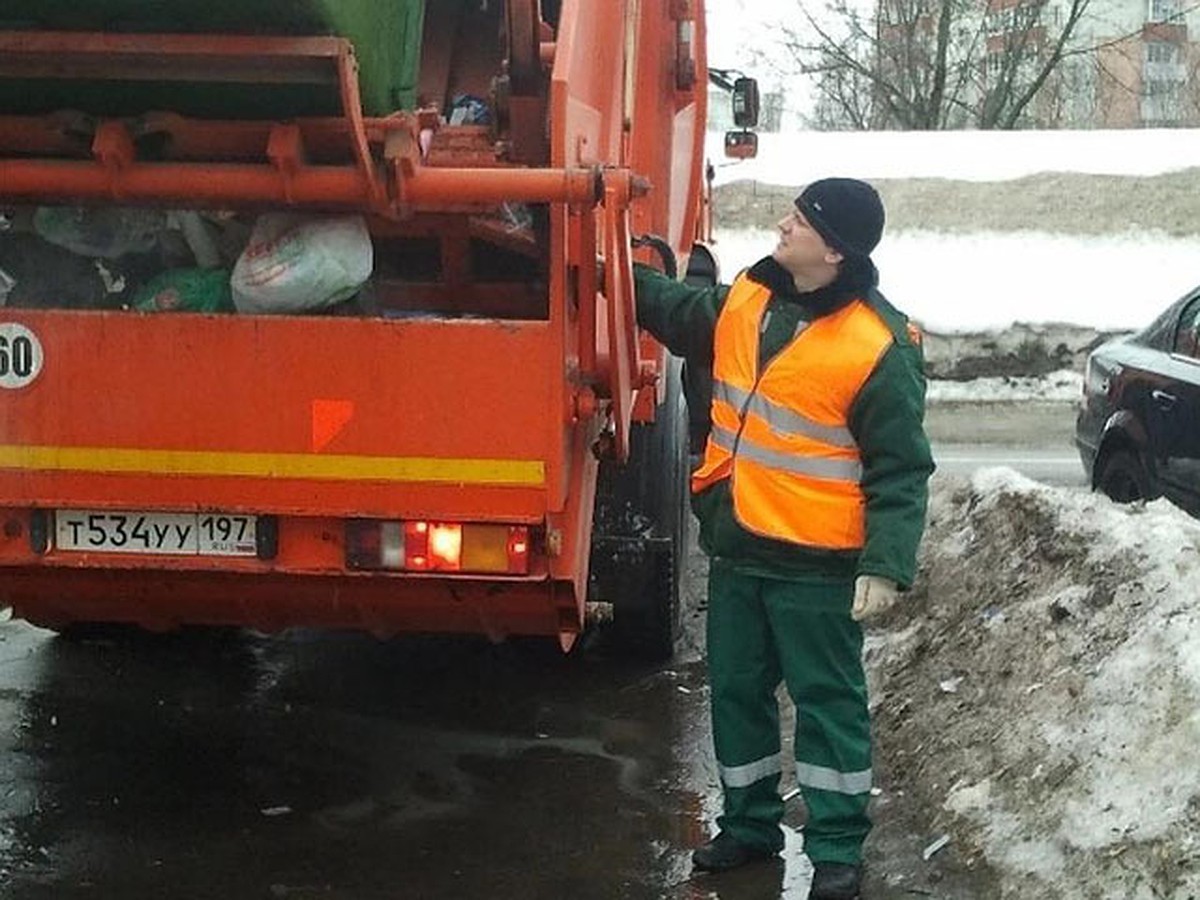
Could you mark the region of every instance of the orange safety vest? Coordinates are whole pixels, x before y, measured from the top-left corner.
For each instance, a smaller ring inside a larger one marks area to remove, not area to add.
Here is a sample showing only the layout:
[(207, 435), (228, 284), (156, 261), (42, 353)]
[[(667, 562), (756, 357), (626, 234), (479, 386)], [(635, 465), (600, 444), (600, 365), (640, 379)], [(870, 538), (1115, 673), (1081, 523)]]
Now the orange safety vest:
[(893, 343), (893, 334), (877, 313), (860, 299), (809, 323), (758, 373), (759, 342), (770, 289), (741, 275), (732, 285), (717, 322), (714, 339), (712, 426), (703, 461), (692, 477), (692, 492), (700, 492), (724, 478), (731, 478), (734, 514), (743, 527), (756, 534), (801, 545), (840, 550), (862, 548), (865, 538), (865, 499), (861, 488), (862, 460), (847, 423), (851, 406), (885, 350)]

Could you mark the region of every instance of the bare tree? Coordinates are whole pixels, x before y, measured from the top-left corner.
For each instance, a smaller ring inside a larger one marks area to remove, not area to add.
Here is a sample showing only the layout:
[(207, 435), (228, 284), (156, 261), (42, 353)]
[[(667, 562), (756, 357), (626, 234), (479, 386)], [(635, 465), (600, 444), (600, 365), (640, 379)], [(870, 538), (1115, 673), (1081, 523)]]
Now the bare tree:
[(856, 5), (855, 0), (833, 0), (818, 10), (816, 0), (790, 0), (792, 13), (781, 17), (779, 36), (794, 71), (814, 77), (816, 121), (824, 127), (914, 129), (939, 129), (971, 126), (988, 129), (1011, 129), (1030, 122), (1036, 99), (1052, 83), (1090, 0), (868, 0), (869, 6)]

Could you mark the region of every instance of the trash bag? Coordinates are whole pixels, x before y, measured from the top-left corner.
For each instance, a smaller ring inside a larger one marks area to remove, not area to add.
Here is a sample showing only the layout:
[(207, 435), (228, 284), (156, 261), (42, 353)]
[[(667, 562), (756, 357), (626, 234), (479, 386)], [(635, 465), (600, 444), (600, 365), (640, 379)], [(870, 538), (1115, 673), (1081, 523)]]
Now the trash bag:
[(0, 237), (0, 268), (8, 274), (10, 282), (5, 305), (15, 308), (64, 309), (115, 309), (121, 305), (120, 289), (109, 287), (95, 260), (84, 257), (52, 244), (31, 233), (1, 232)]
[(0, 306), (7, 305), (8, 298), (17, 284), (16, 278), (0, 267)]
[(365, 221), (362, 216), (315, 217), (286, 213), (270, 213), (259, 217), (249, 243), (235, 265), (231, 279), (233, 302), (239, 311), (249, 313), (291, 313), (328, 307), (355, 294), (369, 280), (373, 267), (373, 249)]
[(499, 208), (499, 218), (509, 232), (532, 231), (534, 224), (533, 213), (529, 206), (522, 204), (505, 202)]
[(234, 311), (229, 271), (220, 269), (174, 269), (160, 274), (143, 285), (136, 291), (132, 303), (134, 309), (145, 312), (184, 312), (217, 313)]
[(193, 210), (175, 210), (167, 214), (168, 225), (181, 233), (194, 259), (196, 266), (203, 269), (213, 269), (221, 267), (221, 260), (217, 237), (204, 216)]
[(486, 125), (491, 123), (491, 112), (486, 100), (477, 96), (466, 94), (458, 94), (453, 98), (447, 118), (449, 124), (453, 126), (464, 125)]
[(40, 207), (33, 216), (33, 231), (47, 241), (83, 256), (113, 259), (132, 253), (144, 253), (156, 248), (160, 234), (168, 228), (166, 214), (158, 210), (114, 207)]

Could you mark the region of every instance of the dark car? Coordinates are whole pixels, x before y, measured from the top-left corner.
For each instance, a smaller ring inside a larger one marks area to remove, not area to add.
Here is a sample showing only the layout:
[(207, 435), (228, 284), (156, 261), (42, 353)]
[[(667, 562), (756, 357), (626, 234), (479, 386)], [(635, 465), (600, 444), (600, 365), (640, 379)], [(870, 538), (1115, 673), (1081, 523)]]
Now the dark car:
[(1120, 503), (1165, 496), (1190, 513), (1200, 517), (1200, 288), (1195, 289), (1171, 306), (1143, 331), (1104, 343), (1090, 354), (1086, 370), (1083, 404), (1076, 422), (1076, 441), (1090, 484)]

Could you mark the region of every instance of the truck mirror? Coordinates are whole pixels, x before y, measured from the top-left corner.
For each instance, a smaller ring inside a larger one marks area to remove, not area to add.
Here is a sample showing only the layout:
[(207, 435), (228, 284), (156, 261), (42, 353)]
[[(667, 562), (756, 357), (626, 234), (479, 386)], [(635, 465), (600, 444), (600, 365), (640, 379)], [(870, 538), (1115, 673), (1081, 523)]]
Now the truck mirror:
[(760, 102), (758, 85), (756, 79), (744, 76), (738, 78), (734, 81), (731, 99), (732, 104), (734, 124), (741, 129), (747, 129), (756, 127), (758, 123)]
[(730, 158), (740, 159), (756, 158), (758, 146), (758, 137), (757, 133), (747, 130), (725, 132), (725, 155)]

